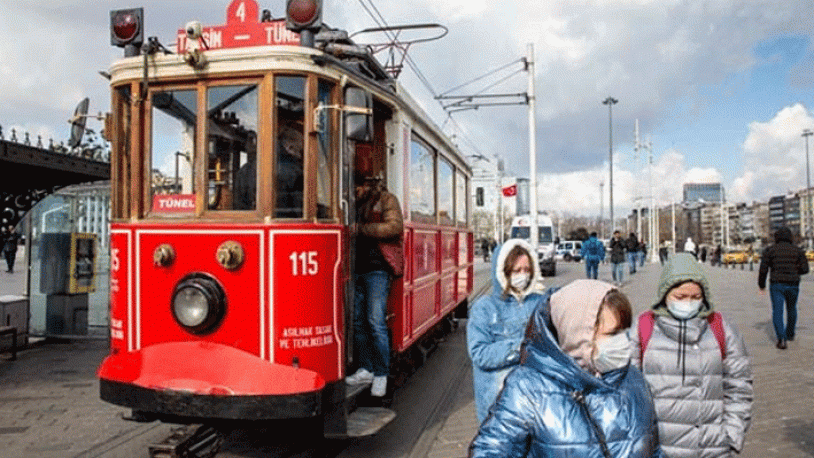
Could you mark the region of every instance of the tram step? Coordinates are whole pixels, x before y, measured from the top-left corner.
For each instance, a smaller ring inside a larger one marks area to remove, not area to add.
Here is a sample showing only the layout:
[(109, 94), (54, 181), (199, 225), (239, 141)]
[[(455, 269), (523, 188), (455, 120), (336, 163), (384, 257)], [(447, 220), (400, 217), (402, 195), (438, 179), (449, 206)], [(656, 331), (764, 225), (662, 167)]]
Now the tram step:
[(347, 437), (360, 437), (372, 435), (376, 433), (396, 417), (395, 411), (381, 407), (359, 407), (347, 417)]

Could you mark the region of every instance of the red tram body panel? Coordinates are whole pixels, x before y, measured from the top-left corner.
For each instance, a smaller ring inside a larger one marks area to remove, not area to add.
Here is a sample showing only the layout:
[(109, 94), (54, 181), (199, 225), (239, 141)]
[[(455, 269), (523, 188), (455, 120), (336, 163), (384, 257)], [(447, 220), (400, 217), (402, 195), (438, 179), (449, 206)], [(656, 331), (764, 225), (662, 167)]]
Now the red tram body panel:
[[(213, 49), (195, 48), (196, 25), (179, 34), (179, 55), (129, 56), (112, 66), (112, 186), (110, 352), (98, 369), (101, 398), (131, 409), (141, 419), (177, 422), (325, 417), (334, 432), (342, 430), (347, 410), (344, 377), (353, 365), (352, 331), (354, 239), (353, 170), (380, 176), (401, 202), (404, 216), (405, 273), (393, 281), (387, 310), (394, 355), (405, 355), (454, 311), (465, 309), (473, 287), (473, 235), (469, 225), (469, 168), (464, 158), (399, 85), (368, 59), (346, 63), (319, 49), (300, 47), (297, 34), (284, 30), (284, 21), (260, 23), (254, 0), (233, 0), (227, 10), (227, 25), (202, 29)], [(301, 165), (292, 191), (282, 184), (292, 159), (283, 160), (284, 150)], [(367, 115), (361, 135), (354, 134), (347, 113)], [(235, 38), (258, 35), (247, 44)]]

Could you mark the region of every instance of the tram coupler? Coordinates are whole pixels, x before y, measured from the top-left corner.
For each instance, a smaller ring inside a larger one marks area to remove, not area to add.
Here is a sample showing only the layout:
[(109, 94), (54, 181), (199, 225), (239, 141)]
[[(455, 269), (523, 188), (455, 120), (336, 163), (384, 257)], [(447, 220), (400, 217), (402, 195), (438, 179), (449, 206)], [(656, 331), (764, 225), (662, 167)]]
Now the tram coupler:
[(177, 428), (173, 430), (171, 435), (166, 438), (160, 443), (149, 446), (149, 456), (152, 458), (210, 458), (215, 456), (220, 449), (224, 441), (224, 437), (218, 430), (211, 426), (205, 425), (190, 425), (183, 427)]

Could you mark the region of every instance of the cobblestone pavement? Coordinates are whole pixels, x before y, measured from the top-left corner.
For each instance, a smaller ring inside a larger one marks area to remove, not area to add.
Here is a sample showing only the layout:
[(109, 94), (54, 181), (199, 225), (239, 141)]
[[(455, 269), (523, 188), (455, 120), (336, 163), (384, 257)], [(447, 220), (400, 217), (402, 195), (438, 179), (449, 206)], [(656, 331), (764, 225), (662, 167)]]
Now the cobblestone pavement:
[[(741, 456), (748, 458), (791, 458), (814, 457), (814, 372), (811, 367), (814, 362), (814, 277), (808, 275), (801, 281), (796, 340), (790, 343), (787, 350), (776, 349), (768, 294), (760, 295), (757, 286), (757, 265), (750, 271), (749, 266), (733, 268), (713, 267), (706, 263), (704, 267), (712, 286), (714, 299), (718, 308), (743, 334), (752, 358), (755, 393), (752, 424)], [(465, 376), (453, 410), (438, 434), (427, 457), (436, 458), (466, 457), (468, 444), (478, 428), (475, 412), (470, 369)], [(632, 301), (636, 315), (647, 308), (655, 301), (656, 287), (661, 270), (659, 264), (646, 263), (638, 273), (626, 278), (622, 289)], [(606, 264), (600, 267), (600, 279), (610, 280), (610, 270)]]

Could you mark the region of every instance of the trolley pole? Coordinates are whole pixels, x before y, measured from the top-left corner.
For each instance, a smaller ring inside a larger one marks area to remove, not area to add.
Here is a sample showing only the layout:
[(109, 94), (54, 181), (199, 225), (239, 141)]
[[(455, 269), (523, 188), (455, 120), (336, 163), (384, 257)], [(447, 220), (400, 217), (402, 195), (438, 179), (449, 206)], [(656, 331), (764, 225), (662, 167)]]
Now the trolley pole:
[(534, 79), (535, 75), (534, 66), (534, 50), (533, 43), (529, 43), (527, 47), (527, 53), (528, 91), (529, 143), (530, 179), (530, 241), (532, 246), (536, 251), (539, 247), (538, 224), (537, 220), (538, 212), (537, 200), (536, 147), (535, 97), (535, 88)]

